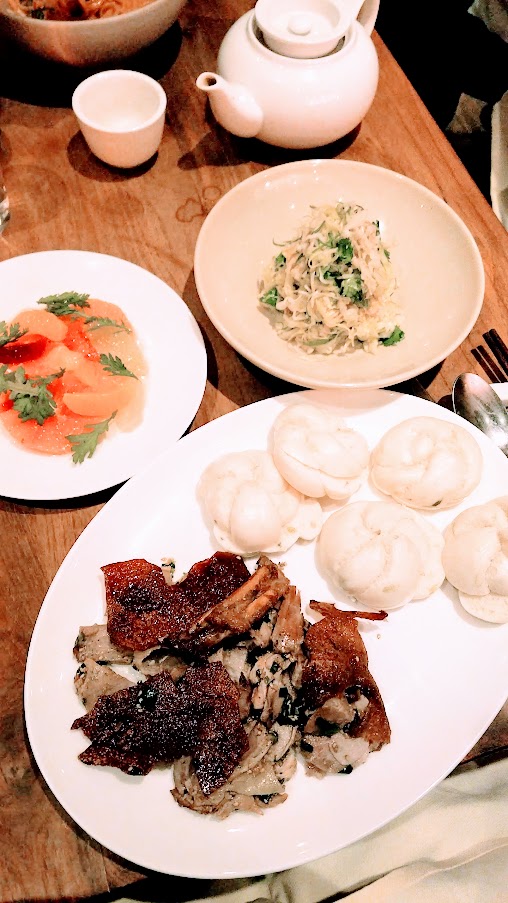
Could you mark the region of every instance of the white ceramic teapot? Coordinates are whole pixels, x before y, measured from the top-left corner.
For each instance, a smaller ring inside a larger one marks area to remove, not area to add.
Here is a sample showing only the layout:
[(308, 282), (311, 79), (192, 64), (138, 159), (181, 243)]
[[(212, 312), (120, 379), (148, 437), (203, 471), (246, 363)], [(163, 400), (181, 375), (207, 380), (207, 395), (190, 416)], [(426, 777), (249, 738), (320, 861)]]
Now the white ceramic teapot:
[(328, 144), (348, 134), (361, 122), (371, 105), (377, 89), (379, 70), (378, 58), (371, 36), (379, 7), (378, 0), (258, 0), (254, 9), (240, 17), (228, 31), (219, 49), (216, 72), (204, 72), (196, 80), (197, 87), (208, 94), (212, 111), (218, 122), (231, 133), (243, 137), (255, 137), (269, 144), (287, 148), (311, 148)]

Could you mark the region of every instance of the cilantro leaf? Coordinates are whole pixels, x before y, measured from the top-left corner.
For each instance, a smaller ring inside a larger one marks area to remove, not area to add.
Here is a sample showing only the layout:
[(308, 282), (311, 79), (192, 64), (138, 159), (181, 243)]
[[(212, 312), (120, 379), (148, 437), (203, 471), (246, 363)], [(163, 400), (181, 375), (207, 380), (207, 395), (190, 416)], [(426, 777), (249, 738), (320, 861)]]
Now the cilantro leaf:
[(83, 463), (87, 455), (90, 459), (95, 451), (100, 437), (108, 431), (111, 420), (116, 416), (117, 411), (114, 411), (107, 419), (96, 424), (87, 425), (87, 432), (77, 434), (73, 434), (66, 436), (72, 447), (72, 459), (74, 463)]
[(399, 325), (395, 327), (391, 334), (387, 337), (379, 340), (382, 344), (386, 346), (390, 346), (396, 344), (404, 339), (405, 335), (404, 331), (400, 329)]
[(138, 378), (133, 372), (127, 369), (122, 361), (118, 356), (114, 356), (111, 354), (100, 354), (100, 362), (102, 365), (104, 370), (113, 374), (113, 375), (126, 376), (136, 379)]
[(15, 341), (19, 338), (27, 333), (29, 329), (21, 329), (18, 323), (12, 323), (8, 328), (6, 321), (1, 320), (0, 323), (0, 348), (11, 342)]
[(359, 306), (363, 307), (368, 306), (368, 301), (364, 298), (363, 286), (360, 271), (356, 269), (342, 279), (339, 291), (341, 295), (346, 297)]
[(353, 250), (353, 246), (349, 238), (341, 238), (336, 242), (335, 247), (338, 253), (338, 258), (345, 263), (350, 263), (352, 260), (354, 251)]
[(262, 295), (260, 299), (261, 302), (270, 306), (275, 307), (277, 302), (280, 297), (279, 293), (276, 287), (272, 287), (272, 288)]
[(63, 375), (63, 369), (46, 377), (26, 377), (24, 368), (20, 366), (13, 371), (9, 371), (6, 365), (1, 365), (0, 370), (0, 392), (7, 392), (9, 397), (13, 402), (13, 407), (18, 413), (19, 418), (24, 422), (28, 420), (34, 420), (40, 425), (56, 412), (56, 402), (49, 388), (49, 384)]
[(327, 241), (319, 243), (321, 247), (331, 249), (335, 251), (335, 261), (344, 263), (346, 264), (351, 263), (354, 253), (353, 245), (350, 239), (345, 237), (340, 237), (336, 234), (329, 232)]

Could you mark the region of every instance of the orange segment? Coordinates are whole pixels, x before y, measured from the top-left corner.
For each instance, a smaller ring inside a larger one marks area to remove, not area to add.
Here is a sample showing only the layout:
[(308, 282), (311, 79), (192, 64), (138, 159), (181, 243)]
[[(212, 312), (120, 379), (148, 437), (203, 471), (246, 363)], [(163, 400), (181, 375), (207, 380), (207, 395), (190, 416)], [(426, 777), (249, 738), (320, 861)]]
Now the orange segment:
[(61, 319), (48, 311), (38, 310), (24, 310), (14, 318), (11, 323), (18, 323), (21, 328), (29, 331), (27, 332), (38, 334), (54, 341), (59, 342), (63, 340), (67, 331), (67, 325)]
[(134, 429), (141, 423), (143, 410), (144, 398), (144, 386), (142, 380), (130, 380), (133, 384), (133, 395), (127, 406), (118, 411), (115, 421), (115, 426), (122, 431), (130, 431)]
[(74, 373), (83, 383), (91, 388), (107, 391), (117, 387), (119, 379), (124, 379), (127, 377), (118, 377), (105, 370), (102, 364), (88, 359), (82, 358), (78, 366), (74, 368)]
[(132, 378), (124, 377), (117, 377), (115, 387), (107, 391), (68, 392), (63, 395), (63, 403), (69, 410), (82, 416), (106, 418), (128, 404), (134, 396), (135, 388)]
[(71, 351), (65, 345), (51, 345), (47, 353), (37, 360), (23, 365), (27, 376), (40, 376), (44, 377), (63, 369), (67, 371), (75, 371), (85, 359), (79, 352)]
[(112, 354), (120, 358), (126, 367), (139, 377), (144, 375), (147, 370), (143, 355), (136, 339), (131, 323), (119, 307), (110, 303), (94, 299), (89, 299), (90, 307), (86, 309), (89, 315), (100, 317), (107, 317), (119, 323), (123, 322), (130, 332), (112, 327), (101, 327), (97, 329), (89, 328), (94, 326), (91, 323), (88, 329), (87, 335), (99, 354)]
[(83, 310), (89, 316), (108, 318), (120, 323), (124, 323), (127, 328), (132, 331), (132, 325), (126, 315), (119, 306), (102, 300), (89, 298), (88, 301), (89, 306)]

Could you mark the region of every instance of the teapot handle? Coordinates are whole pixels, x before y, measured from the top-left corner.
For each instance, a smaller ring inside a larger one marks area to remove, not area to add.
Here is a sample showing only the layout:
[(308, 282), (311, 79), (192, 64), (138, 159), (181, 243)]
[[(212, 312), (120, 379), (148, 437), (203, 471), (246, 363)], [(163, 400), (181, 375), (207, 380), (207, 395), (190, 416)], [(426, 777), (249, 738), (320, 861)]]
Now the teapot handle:
[(370, 35), (373, 31), (379, 10), (380, 0), (365, 0), (361, 7), (358, 14), (357, 20), (361, 24), (368, 35)]

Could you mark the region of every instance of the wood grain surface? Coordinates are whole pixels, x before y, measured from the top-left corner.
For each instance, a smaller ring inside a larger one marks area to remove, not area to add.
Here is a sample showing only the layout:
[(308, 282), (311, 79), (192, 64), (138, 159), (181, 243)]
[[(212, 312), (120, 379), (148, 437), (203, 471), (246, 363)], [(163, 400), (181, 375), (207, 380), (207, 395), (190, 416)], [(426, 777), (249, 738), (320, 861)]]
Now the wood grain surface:
[[(291, 387), (254, 368), (233, 351), (211, 325), (200, 304), (193, 277), (193, 250), (204, 217), (224, 193), (246, 177), (270, 166), (305, 157), (341, 158), (375, 163), (414, 178), (445, 199), (469, 227), (478, 245), (485, 266), (486, 287), (483, 311), (469, 338), (443, 364), (420, 378), (434, 400), (446, 399), (456, 374), (467, 369), (482, 373), (470, 350), (482, 341), (482, 332), (494, 326), (508, 337), (508, 236), (383, 43), (374, 36), (380, 62), (380, 83), (372, 108), (356, 132), (334, 145), (304, 153), (280, 150), (231, 136), (216, 124), (209, 113), (206, 98), (193, 85), (199, 72), (214, 69), (220, 41), (233, 21), (252, 5), (244, 0), (219, 0), (211, 5), (202, 0), (189, 0), (177, 23), (159, 42), (123, 65), (142, 70), (160, 80), (168, 98), (167, 118), (159, 155), (150, 164), (127, 173), (107, 168), (89, 153), (69, 105), (73, 89), (88, 72), (42, 62), (0, 40), (0, 160), (11, 200), (12, 220), (0, 240), (0, 260), (47, 249), (77, 249), (101, 252), (128, 259), (158, 275), (181, 295), (201, 327), (208, 353), (208, 379), (205, 394), (192, 429), (245, 404), (288, 391)], [(0, 498), (0, 890), (0, 903), (25, 900), (69, 900), (127, 885), (142, 876), (139, 870), (112, 855), (84, 835), (54, 800), (38, 771), (25, 736), (22, 699), (25, 660), (31, 634), (42, 600), (57, 570), (76, 538), (114, 492), (110, 491), (68, 503), (34, 504)], [(500, 718), (478, 752), (506, 744), (506, 721)], [(186, 893), (199, 894), (199, 882), (188, 882)]]

